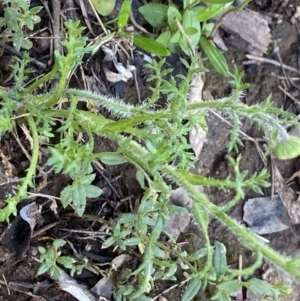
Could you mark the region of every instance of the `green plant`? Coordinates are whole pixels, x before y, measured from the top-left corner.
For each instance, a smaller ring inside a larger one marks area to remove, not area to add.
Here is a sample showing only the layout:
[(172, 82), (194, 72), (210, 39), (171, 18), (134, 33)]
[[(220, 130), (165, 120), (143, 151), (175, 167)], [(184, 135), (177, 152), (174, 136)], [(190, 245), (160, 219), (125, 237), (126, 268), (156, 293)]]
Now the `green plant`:
[[(121, 7), (118, 17), (117, 28), (111, 33), (107, 34), (107, 38), (113, 38), (124, 37), (132, 39), (134, 45), (150, 53), (160, 56), (168, 56), (172, 53), (178, 53), (182, 52), (189, 56), (195, 55), (195, 50), (199, 45), (214, 68), (223, 76), (227, 76), (229, 72), (225, 58), (220, 50), (211, 43), (208, 38), (216, 27), (218, 27), (218, 23), (208, 22), (213, 18), (217, 16), (224, 16), (241, 9), (251, 0), (246, 0), (236, 7), (231, 7), (234, 1), (230, 0), (183, 0), (183, 8), (181, 11), (176, 5), (171, 2), (167, 5), (159, 3), (148, 3), (139, 8), (139, 11), (153, 28), (157, 31), (157, 38), (150, 38), (137, 34), (130, 35), (125, 29), (131, 12), (131, 0), (124, 0)], [(93, 0), (94, 6), (100, 14), (105, 15), (109, 14), (106, 10), (106, 6), (111, 6), (108, 11), (111, 12), (115, 4), (113, 0), (105, 5), (100, 0)]]
[(52, 245), (48, 246), (47, 249), (41, 246), (37, 247), (41, 255), (40, 260), (42, 263), (39, 268), (37, 274), (38, 275), (40, 275), (44, 273), (49, 271), (50, 276), (55, 278), (59, 280), (62, 280), (62, 273), (60, 269), (57, 265), (57, 263), (60, 263), (68, 267), (74, 264), (74, 262), (71, 257), (59, 256), (61, 255), (60, 248), (65, 245), (66, 241), (62, 239), (57, 239), (53, 241)]
[(26, 27), (27, 29), (33, 31), (34, 25), (40, 22), (40, 17), (36, 14), (43, 8), (40, 6), (29, 9), (29, 2), (25, 0), (5, 0), (1, 2), (4, 7), (4, 17), (0, 17), (0, 27), (7, 27), (0, 35), (2, 41), (7, 42), (12, 41), (14, 48), (18, 51), (22, 48), (26, 49), (30, 49), (33, 43), (24, 36), (24, 28)]
[[(189, 173), (189, 168), (194, 165), (196, 158), (191, 152), (186, 135), (194, 124), (200, 123), (202, 127), (206, 127), (204, 118), (211, 110), (231, 117), (233, 128), (227, 150), (238, 150), (242, 142), (239, 138), (238, 132), (244, 119), (261, 128), (270, 140), (270, 152), (284, 139), (299, 144), (299, 139), (288, 137), (284, 125), (298, 125), (294, 115), (272, 106), (270, 97), (261, 103), (254, 106), (248, 106), (240, 101), (243, 92), (247, 85), (242, 84), (242, 74), (235, 68), (230, 76), (233, 89), (232, 95), (222, 99), (189, 104), (187, 100), (191, 79), (194, 73), (206, 71), (195, 67), (199, 59), (192, 55), (190, 63), (182, 60), (187, 70), (187, 76), (178, 76), (179, 83), (173, 78), (167, 81), (165, 77), (171, 70), (162, 68), (164, 59), (147, 66), (153, 71), (149, 79), (153, 84), (151, 89), (152, 95), (137, 107), (123, 101), (85, 91), (67, 88), (68, 76), (84, 54), (93, 50), (86, 46), (86, 38), (82, 36), (82, 29), (77, 22), (67, 21), (65, 25), (68, 31), (68, 38), (61, 42), (67, 50), (66, 57), (55, 52), (55, 64), (49, 73), (27, 86), (23, 83), (7, 91), (0, 90), (2, 100), (0, 112), (1, 120), (1, 135), (12, 128), (19, 118), (28, 124), (32, 139), (32, 157), (26, 176), (19, 186), (17, 195), (6, 199), (7, 206), (0, 210), (0, 221), (8, 220), (11, 214), (17, 215), (17, 204), (26, 197), (28, 188), (33, 186), (32, 178), (36, 175), (40, 138), (51, 139), (55, 134), (54, 126), (59, 119), (61, 125), (58, 131), (68, 134), (50, 149), (52, 155), (48, 162), (57, 171), (69, 175), (73, 182), (62, 191), (61, 198), (63, 206), (73, 205), (76, 213), (80, 216), (84, 213), (86, 198), (99, 196), (102, 191), (93, 185), (94, 175), (91, 163), (98, 158), (105, 164), (115, 165), (128, 162), (136, 167), (138, 181), (145, 190), (137, 214), (124, 214), (113, 220), (108, 222), (108, 237), (102, 246), (107, 247), (113, 245), (125, 250), (137, 246), (141, 253), (142, 259), (138, 268), (130, 273), (123, 275), (123, 282), (118, 285), (115, 294), (116, 300), (133, 300), (143, 296), (151, 290), (156, 280), (175, 279), (175, 273), (179, 267), (187, 271), (188, 275), (183, 284), (187, 285), (183, 300), (191, 300), (200, 289), (204, 289), (208, 283), (214, 283), (216, 287), (216, 300), (229, 300), (229, 296), (243, 285), (254, 288), (259, 286), (254, 283), (237, 281), (236, 276), (249, 277), (257, 267), (261, 265), (263, 258), (276, 265), (294, 277), (300, 279), (300, 257), (291, 258), (279, 254), (267, 246), (252, 232), (232, 219), (226, 212), (244, 196), (244, 189), (249, 188), (261, 193), (261, 187), (268, 187), (266, 170), (250, 175), (239, 169), (240, 155), (236, 159), (227, 157), (233, 173), (228, 178), (219, 180)], [(174, 243), (166, 244), (160, 240), (161, 235), (168, 235), (164, 229), (170, 214), (186, 212), (186, 209), (169, 204), (170, 193), (171, 189), (166, 180), (185, 188), (194, 201), (191, 212), (202, 230), (205, 241), (202, 249), (190, 254), (181, 250), (172, 237)], [(228, 227), (239, 239), (243, 245), (256, 253), (257, 259), (253, 265), (240, 271), (228, 269), (224, 260), (218, 260), (220, 245), (212, 246), (208, 236), (208, 228), (210, 217), (215, 217)], [(195, 188), (195, 185), (208, 186), (235, 190), (235, 197), (224, 207), (217, 207)], [(47, 249), (40, 248), (43, 263), (39, 273), (49, 270), (53, 275), (58, 273), (59, 249), (64, 243), (60, 240)], [(93, 153), (93, 138), (94, 134), (110, 139), (118, 143), (119, 147), (116, 152)], [(115, 118), (111, 119), (78, 109), (78, 101), (91, 102), (108, 109)], [(52, 78), (58, 78), (57, 90), (40, 95), (36, 93), (37, 88)], [(272, 287), (265, 285), (262, 294), (271, 295), (276, 299), (279, 291), (285, 292), (284, 287)], [(17, 79), (24, 78), (25, 60), (17, 63), (15, 67)], [(85, 144), (78, 143), (76, 133), (87, 133), (88, 139)], [(163, 93), (168, 100), (164, 107), (155, 107)], [(278, 156), (297, 155), (293, 150), (287, 148)], [(59, 109), (57, 105), (68, 99), (70, 107), (66, 109)], [(134, 283), (124, 282), (124, 278), (129, 280), (133, 275), (136, 279)], [(64, 264), (69, 268), (74, 262)], [(234, 285), (235, 289), (228, 289), (229, 285)]]
[(79, 260), (69, 256), (61, 256), (60, 248), (65, 245), (66, 241), (62, 239), (55, 239), (52, 244), (47, 247), (47, 249), (41, 246), (37, 247), (40, 253), (40, 258), (41, 264), (36, 275), (40, 275), (49, 272), (50, 276), (54, 279), (61, 281), (63, 280), (63, 276), (62, 271), (57, 264), (61, 265), (67, 269), (70, 269), (71, 276), (74, 276), (75, 273), (81, 274), (83, 269), (89, 266), (87, 259)]
[[(208, 39), (216, 25), (211, 19), (222, 15), (229, 14), (231, 10), (236, 11), (244, 7), (250, 0), (246, 0), (235, 8), (231, 8), (234, 1), (228, 0), (184, 0), (182, 10), (172, 3), (168, 5), (157, 3), (150, 3), (146, 4), (139, 9), (140, 12), (151, 25), (154, 28), (159, 32), (161, 32), (155, 41), (162, 45), (172, 53), (178, 53), (181, 49), (187, 56), (192, 56), (197, 46), (200, 46), (215, 69), (224, 76), (227, 76), (229, 71), (225, 59), (217, 48), (210, 43)], [(157, 45), (153, 45), (150, 41), (142, 45), (136, 45), (152, 53), (156, 54)]]

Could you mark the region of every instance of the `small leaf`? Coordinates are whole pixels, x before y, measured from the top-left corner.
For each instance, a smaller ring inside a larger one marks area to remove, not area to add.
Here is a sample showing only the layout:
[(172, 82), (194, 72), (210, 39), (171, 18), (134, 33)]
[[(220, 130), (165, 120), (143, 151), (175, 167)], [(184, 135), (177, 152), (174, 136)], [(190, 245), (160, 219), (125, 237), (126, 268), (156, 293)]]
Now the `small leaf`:
[(94, 198), (98, 197), (102, 194), (102, 190), (98, 187), (93, 185), (85, 185), (86, 195), (87, 198)]
[(176, 214), (183, 214), (188, 213), (188, 210), (186, 208), (174, 205), (168, 205), (168, 207), (169, 213)]
[(136, 215), (134, 214), (124, 213), (126, 214), (122, 214), (122, 216), (118, 219), (118, 223), (121, 224), (125, 224), (134, 222), (136, 218)]
[(33, 44), (30, 40), (24, 38), (22, 41), (21, 48), (25, 48), (24, 49), (28, 50), (32, 48)]
[(166, 25), (167, 19), (168, 6), (163, 4), (154, 3), (150, 3), (143, 6), (139, 8), (139, 12), (142, 14), (149, 24), (155, 28), (160, 28)]
[(300, 138), (299, 138), (295, 136), (289, 136), (288, 140), (276, 142), (274, 143), (272, 140), (272, 152), (277, 158), (281, 160), (292, 159), (298, 157), (300, 154)]
[[(201, 34), (201, 29), (199, 21), (198, 22), (197, 17), (192, 10), (188, 9), (184, 11), (182, 25), (186, 33), (187, 34), (188, 34), (190, 39), (192, 43), (192, 44), (195, 48), (199, 42)], [(195, 32), (196, 33), (190, 34), (189, 35), (188, 33), (189, 29), (189, 28), (193, 28)]]
[(213, 258), (213, 264), (217, 277), (222, 276), (224, 275), (227, 267), (226, 250), (225, 246), (221, 243), (217, 241), (215, 241), (215, 248)]
[(172, 6), (171, 5), (168, 9), (168, 14), (167, 12), (168, 18), (168, 23), (171, 29), (175, 31), (175, 30), (179, 29), (178, 28), (175, 18), (177, 18), (180, 23), (182, 20), (182, 16), (180, 12), (178, 11), (176, 7)]
[(197, 0), (184, 0), (183, 3), (184, 3), (183, 8), (185, 9), (189, 6), (193, 4), (193, 3), (197, 1), (198, 2)]
[(195, 261), (207, 255), (207, 248), (202, 248), (198, 250), (188, 256), (189, 260), (194, 261)]
[(231, 1), (225, 4), (213, 4), (201, 12), (198, 17), (198, 20), (201, 22), (211, 19), (214, 17), (219, 15), (226, 11), (232, 5), (233, 1)]
[(189, 301), (193, 299), (196, 294), (197, 294), (201, 287), (201, 283), (200, 279), (193, 279), (187, 286), (183, 295), (181, 298), (181, 301)]
[(34, 8), (30, 9), (30, 15), (35, 15), (39, 13), (43, 8), (43, 6), (35, 6), (37, 7), (32, 7)]
[(127, 162), (127, 160), (120, 154), (112, 152), (103, 152), (97, 155), (97, 156), (104, 164), (111, 165), (117, 165), (122, 164)]
[(74, 263), (76, 263), (76, 260), (74, 258), (67, 256), (61, 256), (57, 259), (57, 263), (61, 264), (62, 265), (66, 268), (70, 269), (74, 267)]
[(181, 34), (180, 30), (177, 30), (175, 34), (171, 37), (170, 42), (170, 43), (174, 43), (174, 44), (179, 42), (181, 35)]
[(142, 36), (136, 35), (134, 35), (134, 44), (138, 47), (152, 54), (159, 56), (169, 56), (170, 54), (169, 50), (163, 45), (160, 43), (156, 41)]
[(231, 281), (226, 281), (222, 283), (217, 285), (218, 289), (224, 291), (230, 295), (231, 296), (236, 296), (237, 292), (243, 287), (243, 283), (241, 281), (237, 280), (229, 280)]
[(58, 249), (63, 246), (65, 245), (66, 241), (62, 239), (56, 239), (55, 241), (54, 239), (53, 246), (54, 247), (57, 249)]
[(116, 0), (91, 0), (91, 1), (94, 6), (94, 7), (99, 14), (103, 16), (108, 16), (113, 10), (115, 6)]
[[(185, 33), (189, 36), (196, 34), (197, 34), (198, 30), (196, 28), (192, 27), (188, 27), (186, 28), (185, 29)], [(199, 41), (200, 40), (196, 41), (199, 42)]]
[(19, 30), (12, 34), (13, 45), (15, 49), (15, 50), (19, 51), (20, 50), (22, 46), (23, 40), (24, 39), (22, 30)]
[(202, 0), (202, 2), (214, 4), (224, 4), (232, 2), (232, 0)]
[(146, 185), (145, 187), (145, 177), (144, 172), (143, 172), (140, 170), (139, 169), (136, 173), (136, 178), (140, 185), (142, 189), (145, 189)]
[(201, 46), (205, 54), (208, 58), (210, 62), (213, 66), (217, 72), (224, 76), (228, 76), (229, 72), (228, 66), (225, 58), (221, 51), (214, 46), (203, 36), (201, 36), (200, 43)]
[(159, 215), (156, 222), (156, 223), (153, 229), (152, 230), (150, 237), (150, 242), (156, 242), (158, 239), (163, 229), (163, 221), (161, 217)]
[(115, 238), (111, 236), (111, 237), (104, 241), (103, 245), (102, 243), (102, 248), (107, 248), (114, 244), (115, 242)]
[(37, 275), (41, 275), (47, 272), (51, 267), (47, 262), (45, 262), (41, 264), (37, 272)]
[(38, 246), (38, 249), (41, 254), (45, 254), (46, 253), (46, 249), (44, 247), (40, 246)]
[(139, 237), (130, 237), (132, 238), (125, 239), (124, 242), (125, 246), (137, 246), (141, 241)]
[(121, 7), (118, 18), (118, 26), (119, 30), (122, 30), (126, 25), (130, 16), (131, 8), (131, 0), (124, 0)]

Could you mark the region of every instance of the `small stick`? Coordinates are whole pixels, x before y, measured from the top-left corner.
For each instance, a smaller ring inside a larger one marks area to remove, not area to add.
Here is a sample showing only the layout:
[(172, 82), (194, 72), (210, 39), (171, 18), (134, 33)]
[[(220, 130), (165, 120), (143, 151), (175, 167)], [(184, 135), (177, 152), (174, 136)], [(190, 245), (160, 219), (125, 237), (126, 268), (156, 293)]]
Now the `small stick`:
[(141, 26), (136, 22), (133, 14), (131, 10), (130, 15), (130, 20), (134, 27), (135, 27), (141, 31), (145, 33), (145, 34), (154, 39), (155, 37), (155, 35), (149, 32), (143, 27)]
[(290, 88), (290, 82), (288, 77), (285, 71), (285, 67), (284, 69), (283, 64), (279, 50), (279, 48), (274, 40), (274, 44), (275, 46), (274, 50), (277, 54), (279, 61), (281, 65), (282, 70), (287, 84), (287, 87)]
[(180, 22), (176, 17), (175, 20), (177, 24), (178, 28), (185, 38), (186, 38), (190, 48), (193, 55), (193, 56), (197, 55), (195, 53), (195, 50), (189, 37), (186, 33), (183, 27)]
[[(284, 64), (281, 65), (278, 61), (261, 57), (248, 54), (246, 56), (249, 60), (253, 60), (259, 62), (272, 64), (276, 66), (281, 66), (287, 70), (300, 74), (300, 71), (297, 69)], [(253, 61), (247, 62), (243, 62), (244, 65), (253, 64)]]
[(179, 286), (179, 284), (176, 284), (174, 285), (161, 293), (153, 298), (152, 300), (154, 301), (155, 300), (162, 296), (164, 294)]
[(285, 93), (283, 94), (285, 94), (294, 101), (298, 104), (300, 104), (300, 101), (298, 100), (294, 97), (282, 87), (280, 85), (278, 86), (281, 91)]

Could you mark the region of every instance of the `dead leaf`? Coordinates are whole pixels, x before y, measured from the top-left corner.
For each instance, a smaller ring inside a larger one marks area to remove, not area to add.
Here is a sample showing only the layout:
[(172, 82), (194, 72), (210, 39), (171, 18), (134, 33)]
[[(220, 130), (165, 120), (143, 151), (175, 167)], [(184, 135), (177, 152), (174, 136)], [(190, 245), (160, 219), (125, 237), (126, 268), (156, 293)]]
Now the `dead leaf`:
[(36, 202), (34, 202), (30, 204), (23, 207), (20, 211), (20, 215), (24, 220), (28, 222), (32, 230), (33, 230), (37, 222), (37, 217), (41, 212), (41, 206), (37, 205)]
[(175, 240), (176, 240), (182, 232), (183, 234), (186, 228), (187, 228), (191, 221), (191, 215), (188, 213), (185, 213), (181, 214), (170, 214), (169, 218), (166, 225), (164, 229), (164, 231), (171, 235)]
[(60, 270), (63, 276), (63, 280), (58, 282), (59, 287), (64, 291), (68, 292), (70, 294), (79, 301), (97, 301), (97, 300), (85, 287), (81, 285), (74, 279), (61, 269)]
[(270, 18), (254, 11), (246, 9), (244, 9), (228, 16), (221, 25), (222, 28), (235, 34), (248, 43), (247, 51), (248, 51), (252, 54), (261, 56), (267, 52), (268, 46), (271, 42), (272, 38), (268, 24), (271, 22)]
[(116, 273), (118, 273), (118, 269), (125, 263), (131, 260), (132, 258), (130, 255), (126, 254), (122, 254), (113, 259), (111, 263), (112, 263), (112, 267), (114, 268), (110, 274), (109, 276), (105, 276), (97, 282), (94, 286), (90, 291), (96, 296), (102, 298), (110, 299), (116, 283)]
[[(196, 156), (197, 157), (200, 155), (204, 142), (206, 138), (206, 133), (200, 125), (200, 124), (195, 125), (190, 131), (189, 136), (189, 141)], [(202, 92), (204, 84), (204, 73), (198, 73), (194, 74), (191, 81), (191, 87), (189, 93), (189, 97), (188, 102), (191, 103), (201, 102), (202, 100)], [(197, 67), (201, 67), (200, 62), (199, 62)], [(195, 111), (191, 113), (197, 113), (197, 111)]]
[(275, 165), (274, 168), (274, 186), (284, 205), (289, 215), (292, 224), (296, 224), (300, 223), (300, 200), (299, 198), (292, 188), (291, 188), (286, 184), (277, 167)]
[(263, 197), (248, 199), (244, 206), (244, 214), (243, 219), (248, 225), (250, 229), (256, 233), (261, 234), (266, 234), (278, 232), (287, 229), (291, 227), (289, 216), (279, 196), (275, 195), (272, 201), (270, 197)]
[(96, 296), (99, 297), (110, 299), (115, 286), (115, 277), (112, 277), (112, 275), (108, 276), (104, 276), (101, 280), (100, 279), (97, 283), (90, 291)]

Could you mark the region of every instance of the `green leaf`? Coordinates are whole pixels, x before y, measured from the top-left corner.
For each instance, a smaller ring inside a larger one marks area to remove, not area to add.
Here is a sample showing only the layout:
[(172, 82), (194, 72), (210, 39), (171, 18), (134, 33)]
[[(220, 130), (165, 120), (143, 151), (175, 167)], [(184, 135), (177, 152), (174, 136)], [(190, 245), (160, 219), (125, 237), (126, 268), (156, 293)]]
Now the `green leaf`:
[(41, 275), (47, 272), (51, 267), (47, 262), (43, 262), (45, 263), (42, 263), (38, 269), (37, 274), (37, 275)]
[(168, 49), (165, 46), (158, 42), (152, 39), (147, 38), (142, 36), (136, 35), (134, 35), (134, 44), (138, 47), (152, 54), (159, 56), (166, 56), (170, 55), (170, 53)]
[(35, 6), (37, 7), (32, 7), (34, 8), (30, 9), (29, 13), (30, 11), (30, 15), (35, 15), (39, 13), (43, 8), (43, 6)]
[(202, 248), (198, 250), (188, 256), (188, 258), (192, 261), (198, 260), (199, 259), (207, 255), (207, 248)]
[[(196, 28), (192, 27), (189, 27), (185, 28), (185, 33), (189, 36), (197, 34), (198, 30)], [(199, 41), (198, 39), (198, 41), (197, 44)]]
[(19, 30), (12, 34), (13, 45), (15, 49), (15, 50), (19, 51), (20, 50), (22, 46), (23, 40), (24, 39), (22, 30)]
[(44, 247), (40, 246), (38, 246), (38, 249), (41, 254), (45, 254), (46, 253), (46, 249)]
[(22, 33), (22, 29), (20, 27), (19, 29), (18, 20), (22, 20), (22, 14), (21, 14), (16, 10), (15, 9), (10, 7), (6, 7), (5, 10), (4, 16), (6, 21), (7, 26), (13, 31), (21, 31)]
[(211, 19), (214, 17), (219, 15), (226, 11), (232, 5), (233, 1), (231, 1), (225, 4), (213, 4), (204, 10), (200, 12), (199, 17), (198, 15), (198, 20), (201, 22)]
[(150, 237), (150, 242), (156, 242), (158, 239), (163, 229), (163, 227), (164, 227), (162, 218), (159, 215), (156, 222), (156, 223), (153, 229), (152, 230)]
[(300, 138), (295, 136), (288, 136), (290, 137), (286, 140), (278, 141), (278, 137), (276, 141), (271, 141), (271, 148), (273, 155), (277, 157), (278, 159), (283, 160), (292, 159), (298, 157), (300, 154)]
[(70, 269), (74, 267), (74, 263), (76, 263), (76, 260), (74, 258), (67, 256), (61, 256), (57, 259), (57, 263), (61, 264), (62, 265), (66, 268)]
[(112, 152), (103, 152), (99, 154), (97, 154), (97, 156), (104, 164), (111, 165), (117, 165), (122, 164), (127, 162), (126, 158), (125, 158), (120, 154)]
[(202, 27), (202, 34), (207, 37), (210, 35), (215, 25), (214, 23), (205, 23)]
[(113, 10), (115, 6), (116, 0), (91, 0), (91, 1), (94, 6), (94, 7), (99, 14), (103, 16), (108, 16)]
[[(70, 204), (72, 203), (74, 205), (76, 213), (80, 216), (84, 213), (86, 203), (86, 199), (87, 197), (92, 198), (97, 197), (102, 193), (101, 189), (95, 186), (88, 184), (81, 185), (83, 184), (77, 181), (75, 181), (70, 185), (66, 186), (61, 193), (60, 199), (64, 207), (66, 207)], [(94, 175), (90, 175), (93, 176), (94, 178)]]
[(154, 3), (150, 3), (143, 6), (139, 8), (139, 12), (142, 14), (149, 24), (155, 28), (160, 28), (166, 25), (167, 19), (168, 6), (163, 4)]
[(98, 197), (102, 194), (102, 190), (98, 187), (93, 185), (85, 185), (86, 195), (87, 198), (94, 198)]
[[(201, 34), (201, 30), (199, 20), (198, 22), (197, 17), (192, 10), (188, 9), (186, 9), (183, 15), (183, 18), (182, 25), (185, 32), (188, 36), (194, 49), (195, 48), (199, 42)], [(187, 38), (183, 35), (181, 35), (179, 42), (179, 44), (182, 50), (188, 55), (192, 54), (191, 53), (190, 47), (188, 43)], [(188, 34), (188, 33), (192, 27), (194, 32), (193, 34)]]
[(229, 280), (231, 281), (226, 281), (222, 283), (217, 285), (217, 288), (220, 290), (224, 291), (230, 295), (231, 296), (236, 296), (237, 292), (243, 287), (243, 283), (241, 281), (237, 280)]
[(202, 0), (202, 2), (204, 2), (214, 4), (224, 4), (232, 2), (232, 0)]
[(261, 280), (256, 278), (253, 278), (248, 281), (247, 280), (247, 285), (248, 289), (252, 291), (255, 294), (259, 296), (271, 295), (273, 294), (272, 289), (272, 285), (266, 281)]
[(196, 0), (185, 0), (183, 1), (184, 5), (183, 3), (183, 8), (185, 9), (189, 6), (190, 6), (194, 3), (198, 1)]
[(181, 35), (181, 34), (180, 30), (177, 30), (175, 34), (174, 33), (170, 40), (170, 43), (174, 43), (174, 44), (179, 42)]
[(145, 187), (145, 177), (144, 172), (140, 171), (142, 170), (137, 170), (136, 174), (136, 178), (140, 185), (142, 189), (145, 189), (146, 185)]
[(226, 250), (225, 246), (221, 243), (217, 241), (215, 241), (215, 247), (213, 257), (213, 266), (215, 270), (217, 277), (222, 276), (224, 275), (227, 267)]
[(171, 37), (171, 32), (168, 30), (163, 32), (158, 36), (159, 37), (155, 40), (167, 48), (169, 44)]
[(168, 9), (168, 14), (167, 12), (168, 18), (168, 23), (171, 29), (175, 31), (175, 30), (179, 29), (178, 28), (175, 18), (177, 18), (180, 23), (182, 20), (182, 16), (180, 12), (178, 11), (176, 7), (172, 6), (171, 5)]
[(137, 246), (141, 241), (139, 237), (130, 237), (132, 238), (128, 238), (124, 240), (125, 247), (126, 246)]
[(132, 300), (133, 301), (152, 301), (153, 299), (143, 294), (143, 295), (140, 296)]
[(210, 62), (217, 72), (226, 77), (229, 73), (227, 62), (224, 56), (221, 51), (214, 46), (203, 36), (201, 36), (200, 43), (201, 46), (205, 54), (208, 58)]
[(189, 301), (193, 299), (196, 294), (197, 294), (201, 287), (201, 283), (200, 279), (193, 279), (187, 286), (183, 295), (181, 298), (181, 301)]
[(137, 218), (135, 214), (131, 214), (127, 213), (128, 214), (122, 214), (122, 216), (118, 219), (118, 223), (121, 224), (126, 224), (134, 222), (136, 219)]
[(131, 8), (131, 0), (124, 0), (121, 7), (118, 18), (118, 26), (119, 30), (122, 30), (126, 25), (130, 16)]
[(111, 237), (104, 241), (103, 245), (102, 243), (102, 248), (107, 248), (111, 246), (115, 243), (115, 239), (112, 235)]
[(65, 245), (66, 241), (62, 239), (55, 239), (52, 245), (53, 245), (54, 248), (59, 249), (61, 247)]
[(168, 206), (169, 213), (176, 214), (183, 214), (188, 212), (188, 210), (184, 207), (182, 207), (174, 205), (168, 205)]
[(21, 48), (25, 48), (24, 49), (28, 50), (32, 48), (33, 44), (30, 40), (24, 38), (22, 41)]

